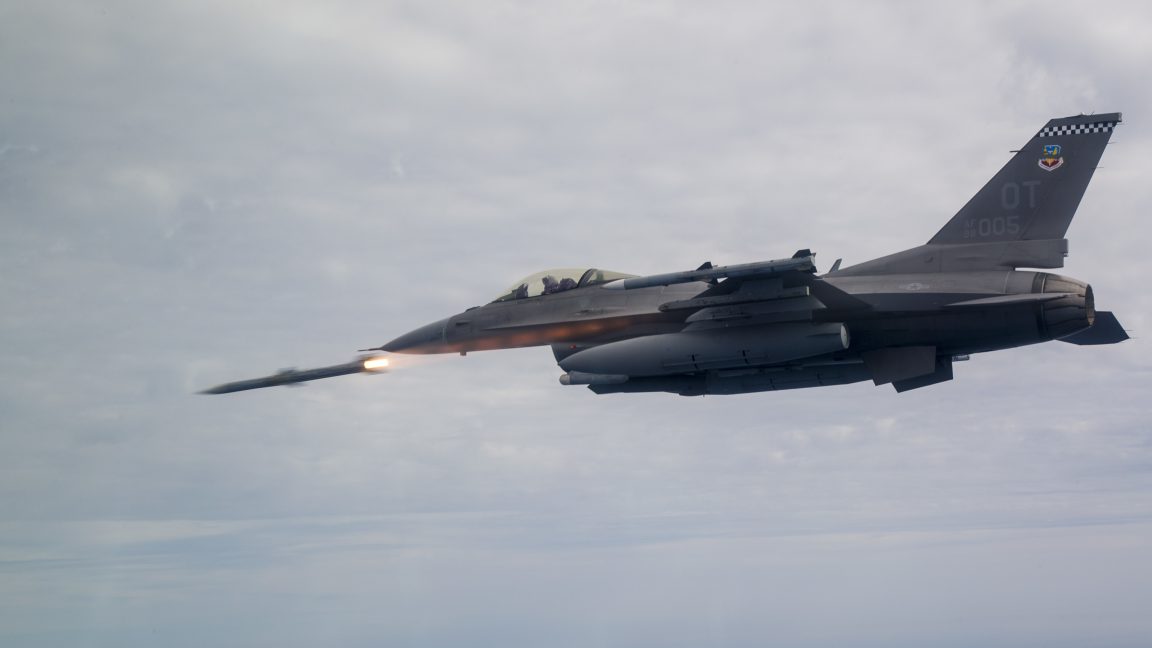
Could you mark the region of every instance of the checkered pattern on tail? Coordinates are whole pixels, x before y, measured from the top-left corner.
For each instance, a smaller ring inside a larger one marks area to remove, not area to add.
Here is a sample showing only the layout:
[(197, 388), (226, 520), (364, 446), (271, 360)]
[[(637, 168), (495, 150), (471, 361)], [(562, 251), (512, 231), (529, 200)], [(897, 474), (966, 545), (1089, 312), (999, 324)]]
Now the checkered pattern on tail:
[(1068, 124), (1043, 128), (1038, 134), (1038, 137), (1050, 137), (1064, 135), (1074, 135), (1111, 132), (1118, 122), (1101, 122), (1085, 124)]

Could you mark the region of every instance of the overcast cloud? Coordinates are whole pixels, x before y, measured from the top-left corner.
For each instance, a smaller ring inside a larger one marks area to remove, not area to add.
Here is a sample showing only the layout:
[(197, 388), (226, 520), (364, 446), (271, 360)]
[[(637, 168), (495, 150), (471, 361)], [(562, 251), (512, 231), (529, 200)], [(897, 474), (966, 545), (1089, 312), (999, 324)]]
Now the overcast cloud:
[[(1152, 7), (1142, 2), (513, 2), (0, 2), (0, 644), (27, 646), (459, 646), (1139, 646), (1152, 636), (1152, 384), (1148, 151), (1152, 124)], [(197, 389), (286, 367), (331, 365), (425, 323), (489, 300), (518, 277), (549, 266), (594, 266), (643, 274), (782, 257), (809, 246), (825, 270), (837, 256), (852, 264), (925, 242), (1049, 117), (1111, 110), (1126, 114), (1071, 227), (1067, 274), (1092, 282), (1100, 307), (1115, 311), (1137, 339), (1111, 348), (1082, 348), (1056, 343), (973, 357), (952, 382), (899, 395), (867, 383), (817, 390), (696, 399), (651, 394), (601, 397), (561, 385), (549, 350), (533, 349), (422, 360), (391, 374), (219, 397), (196, 396)]]

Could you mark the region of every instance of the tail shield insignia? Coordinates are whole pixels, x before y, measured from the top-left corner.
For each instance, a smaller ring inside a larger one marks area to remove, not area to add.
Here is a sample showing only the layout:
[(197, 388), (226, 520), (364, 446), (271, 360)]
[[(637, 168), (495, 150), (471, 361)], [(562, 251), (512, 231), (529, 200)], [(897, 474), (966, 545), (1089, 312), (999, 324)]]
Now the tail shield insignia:
[(1057, 144), (1043, 146), (1044, 151), (1043, 156), (1037, 161), (1040, 168), (1046, 171), (1052, 171), (1062, 166), (1065, 158), (1061, 157), (1061, 146)]

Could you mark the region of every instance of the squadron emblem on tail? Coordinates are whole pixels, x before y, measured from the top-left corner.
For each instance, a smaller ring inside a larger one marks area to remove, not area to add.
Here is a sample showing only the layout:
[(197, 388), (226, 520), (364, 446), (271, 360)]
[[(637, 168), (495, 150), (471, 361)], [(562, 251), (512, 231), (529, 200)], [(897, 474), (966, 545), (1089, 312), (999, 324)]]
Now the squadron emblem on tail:
[(1044, 145), (1044, 156), (1037, 161), (1040, 168), (1046, 171), (1052, 171), (1062, 166), (1065, 158), (1061, 157), (1062, 148), (1060, 144)]

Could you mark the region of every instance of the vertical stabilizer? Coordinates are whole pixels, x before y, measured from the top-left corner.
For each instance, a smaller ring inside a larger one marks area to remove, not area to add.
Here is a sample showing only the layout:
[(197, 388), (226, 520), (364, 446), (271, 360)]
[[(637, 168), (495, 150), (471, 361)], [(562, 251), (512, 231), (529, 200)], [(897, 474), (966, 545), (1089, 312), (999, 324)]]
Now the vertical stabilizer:
[(928, 244), (959, 244), (1064, 238), (1066, 232), (1114, 128), (1121, 120), (1120, 112), (1052, 119), (1016, 153), (1002, 169), (930, 240)]

